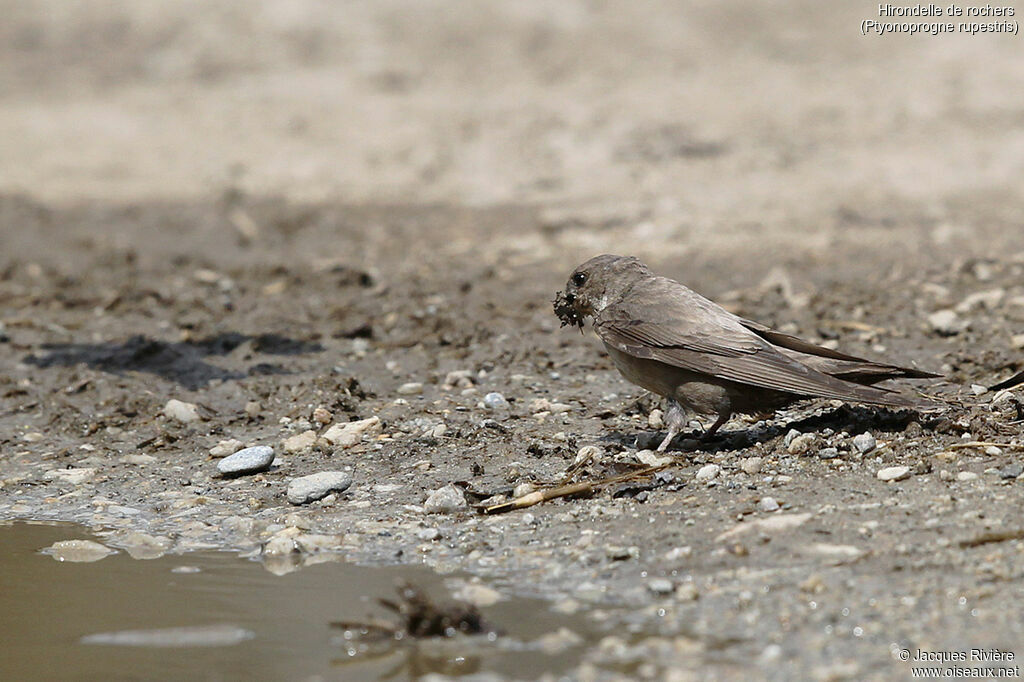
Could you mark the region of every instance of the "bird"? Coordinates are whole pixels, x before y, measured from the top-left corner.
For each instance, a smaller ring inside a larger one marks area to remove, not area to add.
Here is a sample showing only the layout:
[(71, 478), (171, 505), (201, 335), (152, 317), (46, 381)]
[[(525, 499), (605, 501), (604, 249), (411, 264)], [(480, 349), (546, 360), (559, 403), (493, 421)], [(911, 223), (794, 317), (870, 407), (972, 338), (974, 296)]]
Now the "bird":
[(940, 409), (937, 403), (872, 385), (885, 380), (940, 378), (939, 374), (864, 359), (829, 349), (738, 316), (674, 280), (656, 275), (636, 257), (605, 254), (588, 259), (570, 274), (564, 291), (557, 292), (552, 305), (563, 326), (573, 325), (583, 329), (587, 317), (593, 318), (593, 327), (619, 372), (629, 381), (668, 400), (664, 421), (668, 432), (657, 451), (664, 452), (686, 424), (686, 411), (716, 417), (703, 436), (708, 439), (735, 413), (763, 415), (803, 399), (820, 398), (925, 411)]

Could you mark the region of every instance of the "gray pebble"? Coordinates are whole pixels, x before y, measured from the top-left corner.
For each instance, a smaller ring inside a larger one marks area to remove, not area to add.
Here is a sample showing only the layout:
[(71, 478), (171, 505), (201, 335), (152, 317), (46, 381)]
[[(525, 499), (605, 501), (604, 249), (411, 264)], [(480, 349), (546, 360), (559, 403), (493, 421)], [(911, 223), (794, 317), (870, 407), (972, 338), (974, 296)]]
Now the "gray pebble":
[(819, 450), (818, 454), (819, 458), (824, 459), (831, 459), (836, 458), (839, 454), (838, 449), (834, 447), (826, 447)]
[(507, 408), (509, 404), (505, 397), (500, 393), (496, 392), (492, 392), (485, 395), (483, 399), (484, 406), (488, 409), (494, 410)]
[(445, 486), (434, 491), (429, 495), (424, 504), (425, 511), (431, 513), (441, 513), (450, 512), (466, 508), (467, 504), (463, 491), (451, 483)]
[(227, 476), (235, 476), (268, 470), (274, 461), (274, 449), (269, 446), (255, 446), (240, 450), (235, 453), (224, 458), (218, 463), (217, 468), (220, 473)]
[(417, 534), (418, 539), (425, 541), (432, 541), (438, 539), (441, 535), (440, 531), (435, 528), (425, 528), (418, 531)]
[(759, 501), (758, 506), (759, 510), (765, 512), (771, 512), (776, 511), (781, 507), (773, 497), (764, 497)]
[(999, 470), (999, 473), (1002, 479), (1014, 479), (1020, 476), (1024, 471), (1024, 465), (1018, 463), (1011, 464)]
[(352, 483), (351, 475), (346, 472), (336, 471), (326, 471), (294, 479), (288, 484), (287, 497), (289, 502), (296, 505), (300, 505), (319, 500), (334, 492), (341, 492), (347, 489)]
[(865, 454), (873, 450), (877, 444), (875, 437), (869, 432), (865, 432), (854, 437), (853, 442), (854, 449), (861, 454)]

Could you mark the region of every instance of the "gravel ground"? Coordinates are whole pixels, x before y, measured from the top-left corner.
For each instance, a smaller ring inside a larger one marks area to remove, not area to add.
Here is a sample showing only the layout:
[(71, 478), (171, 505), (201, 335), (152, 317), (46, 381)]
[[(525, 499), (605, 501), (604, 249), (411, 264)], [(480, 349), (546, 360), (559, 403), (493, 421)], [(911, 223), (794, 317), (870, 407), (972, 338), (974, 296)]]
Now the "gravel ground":
[[(1024, 196), (1019, 185), (1022, 117), (1005, 96), (1024, 80), (1024, 60), (1003, 37), (882, 41), (855, 36), (859, 10), (795, 3), (769, 17), (751, 5), (655, 6), (641, 19), (619, 5), (546, 17), (535, 4), (474, 9), (456, 18), (404, 13), (401, 2), (354, 10), (308, 6), (326, 20), (302, 34), (282, 3), (265, 2), (247, 25), (232, 2), (220, 2), (214, 23), (224, 35), (264, 36), (265, 46), (197, 37), (197, 23), (174, 24), (155, 6), (117, 6), (87, 17), (42, 12), (47, 3), (18, 3), (0, 72), (7, 87), (0, 119), (7, 149), (0, 199), (0, 519), (55, 519), (100, 528), (111, 545), (158, 553), (222, 547), (262, 554), (269, 569), (285, 573), (328, 551), (365, 564), (416, 563), (485, 576), (500, 591), (549, 599), (556, 610), (586, 612), (608, 635), (590, 645), (573, 677), (738, 678), (760, 672), (776, 679), (908, 679), (900, 651), (998, 648), (1024, 656), (1022, 389), (984, 390), (1024, 368)], [(659, 437), (657, 401), (620, 378), (591, 335), (559, 328), (549, 302), (574, 265), (602, 251), (630, 253), (744, 316), (849, 352), (944, 373), (946, 380), (915, 386), (950, 406), (938, 417), (808, 401), (765, 421), (734, 419), (709, 446), (680, 438), (670, 466), (654, 475), (507, 514), (483, 516), (472, 507), (568, 480), (594, 480), (642, 469)], [(253, 474), (217, 465), (241, 447), (272, 446), (272, 463), (253, 456)], [(99, 26), (125, 34), (121, 47), (102, 58), (80, 48)], [(45, 66), (44, 48), (73, 60), (70, 72)], [(242, 107), (236, 130), (221, 122), (233, 104)], [(608, 35), (619, 35), (620, 53), (600, 49)], [(742, 39), (745, 49), (729, 53), (722, 38)], [(295, 478), (333, 473), (293, 488)], [(751, 34), (751, 16), (770, 29)], [(341, 46), (318, 39), (343, 32)]]

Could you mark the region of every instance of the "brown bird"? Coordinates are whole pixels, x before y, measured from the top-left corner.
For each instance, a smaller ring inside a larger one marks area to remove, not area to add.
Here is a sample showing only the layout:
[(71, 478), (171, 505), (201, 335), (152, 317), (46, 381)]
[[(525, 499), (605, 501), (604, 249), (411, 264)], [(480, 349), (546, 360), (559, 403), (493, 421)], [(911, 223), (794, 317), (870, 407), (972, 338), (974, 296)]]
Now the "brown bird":
[(565, 292), (558, 292), (553, 305), (563, 325), (583, 326), (585, 317), (593, 316), (593, 325), (618, 370), (629, 381), (668, 399), (665, 421), (669, 431), (657, 450), (664, 451), (685, 424), (684, 408), (702, 415), (718, 415), (704, 436), (710, 436), (735, 413), (765, 414), (797, 401), (813, 397), (921, 410), (938, 409), (937, 404), (870, 385), (884, 380), (898, 378), (935, 378), (937, 374), (867, 360), (837, 352), (737, 316), (672, 279), (656, 276), (637, 258), (600, 254), (577, 267), (568, 280)]

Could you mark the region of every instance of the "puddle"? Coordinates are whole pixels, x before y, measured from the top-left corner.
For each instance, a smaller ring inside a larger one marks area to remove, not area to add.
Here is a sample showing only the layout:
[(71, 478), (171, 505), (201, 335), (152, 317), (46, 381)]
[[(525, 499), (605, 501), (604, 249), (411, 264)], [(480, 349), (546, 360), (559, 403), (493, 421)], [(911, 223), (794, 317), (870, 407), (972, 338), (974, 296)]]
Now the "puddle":
[(545, 601), (511, 599), (480, 609), (484, 617), (507, 633), (493, 641), (480, 637), (428, 643), (388, 642), (357, 653), (330, 622), (388, 619), (389, 613), (374, 604), (377, 597), (394, 598), (396, 582), (408, 580), (439, 602), (452, 601), (442, 578), (426, 569), (406, 567), (362, 567), (339, 562), (321, 563), (281, 577), (266, 571), (261, 564), (227, 552), (197, 552), (136, 561), (122, 551), (94, 561), (62, 561), (40, 550), (66, 540), (99, 540), (80, 527), (66, 524), (0, 523), (0, 613), (4, 614), (3, 636), (0, 640), (0, 679), (26, 679), (353, 680), (408, 679), (433, 672), (457, 676), (489, 671), (525, 680), (574, 668), (584, 647), (575, 643), (556, 653), (543, 651), (536, 640), (565, 628), (586, 637), (585, 617), (554, 614)]

